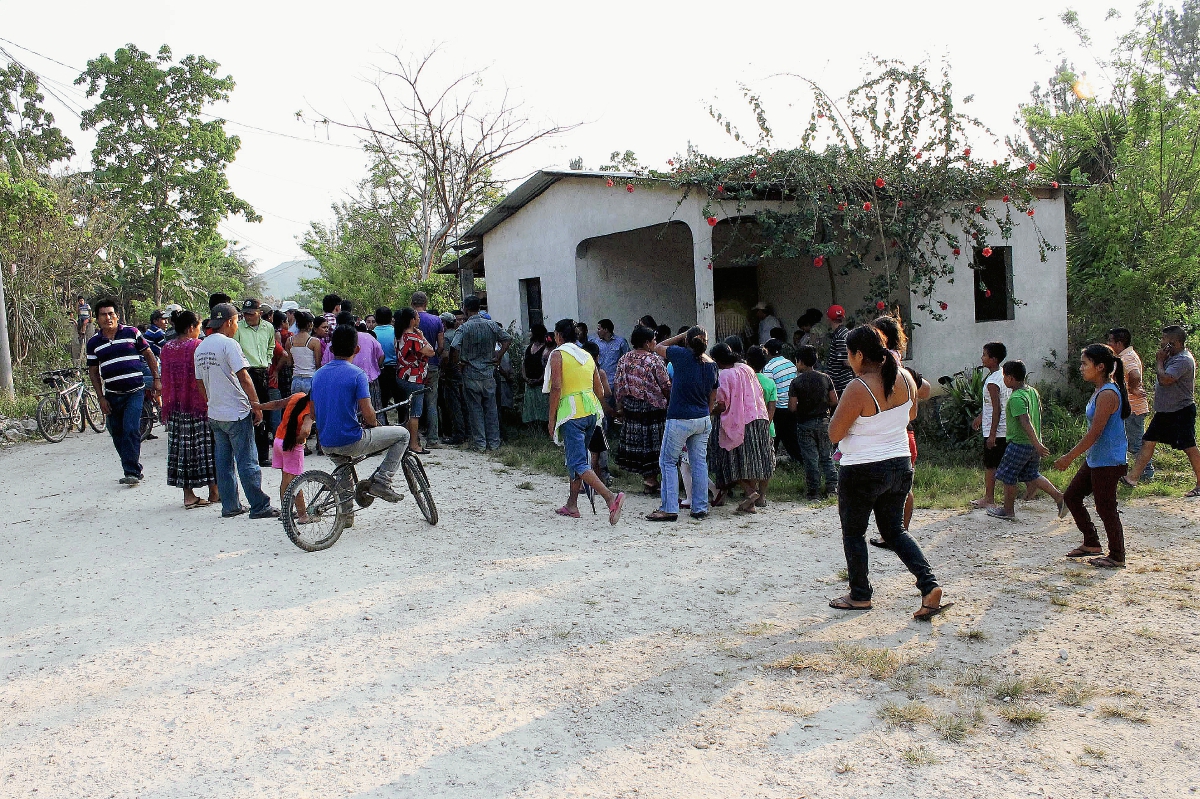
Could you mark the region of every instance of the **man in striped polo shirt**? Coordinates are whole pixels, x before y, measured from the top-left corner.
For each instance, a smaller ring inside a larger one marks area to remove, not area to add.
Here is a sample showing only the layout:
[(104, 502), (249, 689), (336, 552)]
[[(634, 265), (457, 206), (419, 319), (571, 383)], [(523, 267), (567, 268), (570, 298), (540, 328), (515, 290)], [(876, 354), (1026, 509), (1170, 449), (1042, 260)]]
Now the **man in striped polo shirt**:
[(99, 332), (90, 338), (86, 345), (86, 356), (91, 382), (97, 395), (116, 449), (120, 457), (124, 475), (118, 482), (132, 487), (138, 485), (143, 478), (140, 456), (140, 424), (146, 386), (143, 375), (143, 363), (148, 366), (153, 380), (149, 390), (151, 402), (161, 389), (159, 363), (150, 347), (136, 327), (120, 325), (117, 301), (111, 298), (103, 298), (96, 303), (94, 311)]

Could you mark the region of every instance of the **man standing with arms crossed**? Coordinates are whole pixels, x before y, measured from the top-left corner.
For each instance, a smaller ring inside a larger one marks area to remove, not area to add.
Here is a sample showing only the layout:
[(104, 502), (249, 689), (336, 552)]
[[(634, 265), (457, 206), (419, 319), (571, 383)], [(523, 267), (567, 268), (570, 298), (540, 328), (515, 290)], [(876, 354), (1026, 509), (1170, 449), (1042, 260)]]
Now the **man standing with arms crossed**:
[(1200, 497), (1200, 452), (1197, 448), (1195, 435), (1196, 407), (1194, 397), (1196, 362), (1186, 345), (1186, 333), (1182, 327), (1173, 325), (1163, 329), (1160, 348), (1156, 354), (1155, 413), (1143, 437), (1143, 443), (1135, 464), (1129, 475), (1121, 480), (1126, 486), (1134, 487), (1151, 460), (1156, 443), (1163, 443), (1186, 454), (1193, 469), (1197, 485), (1184, 496), (1192, 498)]
[[(249, 368), (249, 373), (257, 397), (264, 402), (269, 399), (269, 369), (272, 363), (276, 334), (273, 324), (263, 322), (261, 305), (258, 299), (250, 298), (242, 303), (242, 315), (246, 324), (237, 326), (233, 338), (241, 348)], [(260, 466), (270, 466), (274, 433), (259, 419), (255, 422), (254, 437)]]
[[(1106, 343), (1123, 362), (1127, 392), (1131, 413), (1124, 421), (1124, 426), (1128, 448), (1128, 453), (1135, 461), (1142, 447), (1146, 418), (1149, 413), (1148, 397), (1143, 384), (1143, 363), (1137, 352), (1132, 348), (1130, 331), (1125, 328), (1114, 328), (1108, 331)], [(1147, 463), (1142, 479), (1148, 481), (1154, 478), (1154, 466), (1152, 460)]]
[[(86, 345), (86, 356), (91, 384), (97, 396), (115, 447), (120, 457), (124, 475), (118, 482), (131, 487), (137, 486), (143, 478), (140, 456), (142, 409), (148, 387), (151, 402), (161, 389), (161, 377), (157, 357), (136, 327), (119, 325), (118, 304), (112, 297), (97, 301), (95, 309), (98, 332), (89, 339)], [(143, 361), (150, 371), (151, 383), (147, 386), (142, 369)]]
[(220, 303), (213, 307), (206, 325), (208, 333), (193, 355), (198, 386), (207, 401), (208, 416), (214, 439), (214, 457), (223, 517), (229, 518), (248, 512), (241, 504), (235, 477), (235, 469), (250, 505), (250, 519), (277, 518), (280, 511), (271, 507), (270, 498), (261, 489), (261, 473), (254, 445), (254, 426), (262, 423), (263, 412), (255, 408), (260, 400), (249, 374), (247, 362), (242, 350), (234, 339), (238, 329), (238, 311), (231, 303)]

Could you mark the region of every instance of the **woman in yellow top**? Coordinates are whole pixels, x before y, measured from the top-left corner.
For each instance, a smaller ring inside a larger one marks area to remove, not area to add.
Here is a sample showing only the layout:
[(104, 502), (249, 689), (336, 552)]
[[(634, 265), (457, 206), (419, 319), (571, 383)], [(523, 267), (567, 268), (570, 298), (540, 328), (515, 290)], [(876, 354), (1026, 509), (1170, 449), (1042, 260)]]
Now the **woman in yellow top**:
[(605, 500), (609, 509), (609, 522), (614, 525), (619, 521), (625, 497), (623, 492), (613, 495), (591, 468), (587, 446), (602, 412), (599, 397), (603, 390), (595, 360), (577, 344), (577, 333), (574, 320), (562, 319), (556, 323), (554, 331), (556, 349), (551, 353), (546, 374), (544, 390), (549, 394), (548, 432), (555, 441), (564, 445), (566, 464), (571, 482), (568, 502), (556, 511), (559, 515), (579, 518), (578, 498), (584, 482)]

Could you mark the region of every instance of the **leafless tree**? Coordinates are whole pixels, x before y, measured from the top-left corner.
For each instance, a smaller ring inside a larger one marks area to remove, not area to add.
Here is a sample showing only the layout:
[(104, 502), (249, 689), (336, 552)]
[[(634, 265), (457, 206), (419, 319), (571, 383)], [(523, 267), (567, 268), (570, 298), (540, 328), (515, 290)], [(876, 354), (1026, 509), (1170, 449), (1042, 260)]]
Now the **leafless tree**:
[(410, 216), (409, 232), (421, 249), (419, 279), (426, 280), (449, 243), (450, 236), (485, 212), (501, 196), (503, 181), (496, 176), (496, 167), (504, 158), (542, 139), (574, 129), (577, 125), (533, 128), (519, 103), (512, 102), (506, 89), (495, 102), (488, 103), (481, 94), (486, 69), (474, 70), (447, 81), (438, 81), (429, 74), (438, 48), (433, 48), (418, 58), (392, 52), (388, 68), (381, 67), (373, 84), (382, 102), (378, 109), (352, 122), (324, 121), (359, 132), (378, 172), (387, 172), (381, 181), (398, 205), (414, 204), (417, 212)]

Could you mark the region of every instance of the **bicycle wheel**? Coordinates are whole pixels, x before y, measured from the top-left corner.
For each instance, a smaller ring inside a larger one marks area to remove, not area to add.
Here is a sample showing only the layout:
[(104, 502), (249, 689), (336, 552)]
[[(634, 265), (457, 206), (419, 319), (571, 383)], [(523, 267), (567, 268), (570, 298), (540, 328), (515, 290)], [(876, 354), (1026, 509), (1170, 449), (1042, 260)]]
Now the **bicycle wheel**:
[(426, 473), (419, 459), (408, 450), (402, 460), (402, 468), (411, 493), (422, 513), (429, 524), (436, 525), (438, 521), (438, 514)]
[(102, 433), (105, 429), (105, 418), (101, 410), (98, 399), (94, 393), (90, 391), (86, 391), (83, 395), (81, 406), (83, 415), (88, 426), (96, 433)]
[(140, 437), (141, 441), (146, 441), (153, 432), (153, 428), (157, 422), (158, 416), (157, 406), (146, 397), (143, 402), (140, 424)]
[(339, 501), (336, 480), (332, 475), (319, 470), (310, 470), (294, 478), (285, 492), (281, 504), (281, 516), (284, 528), (289, 538), (295, 545), (308, 552), (313, 552), (327, 549), (337, 541), (350, 515), (350, 510), (344, 510), (346, 504)]
[(36, 410), (36, 420), (39, 432), (49, 443), (57, 443), (64, 440), (71, 426), (72, 416), (67, 400), (60, 395), (45, 396), (39, 403)]

